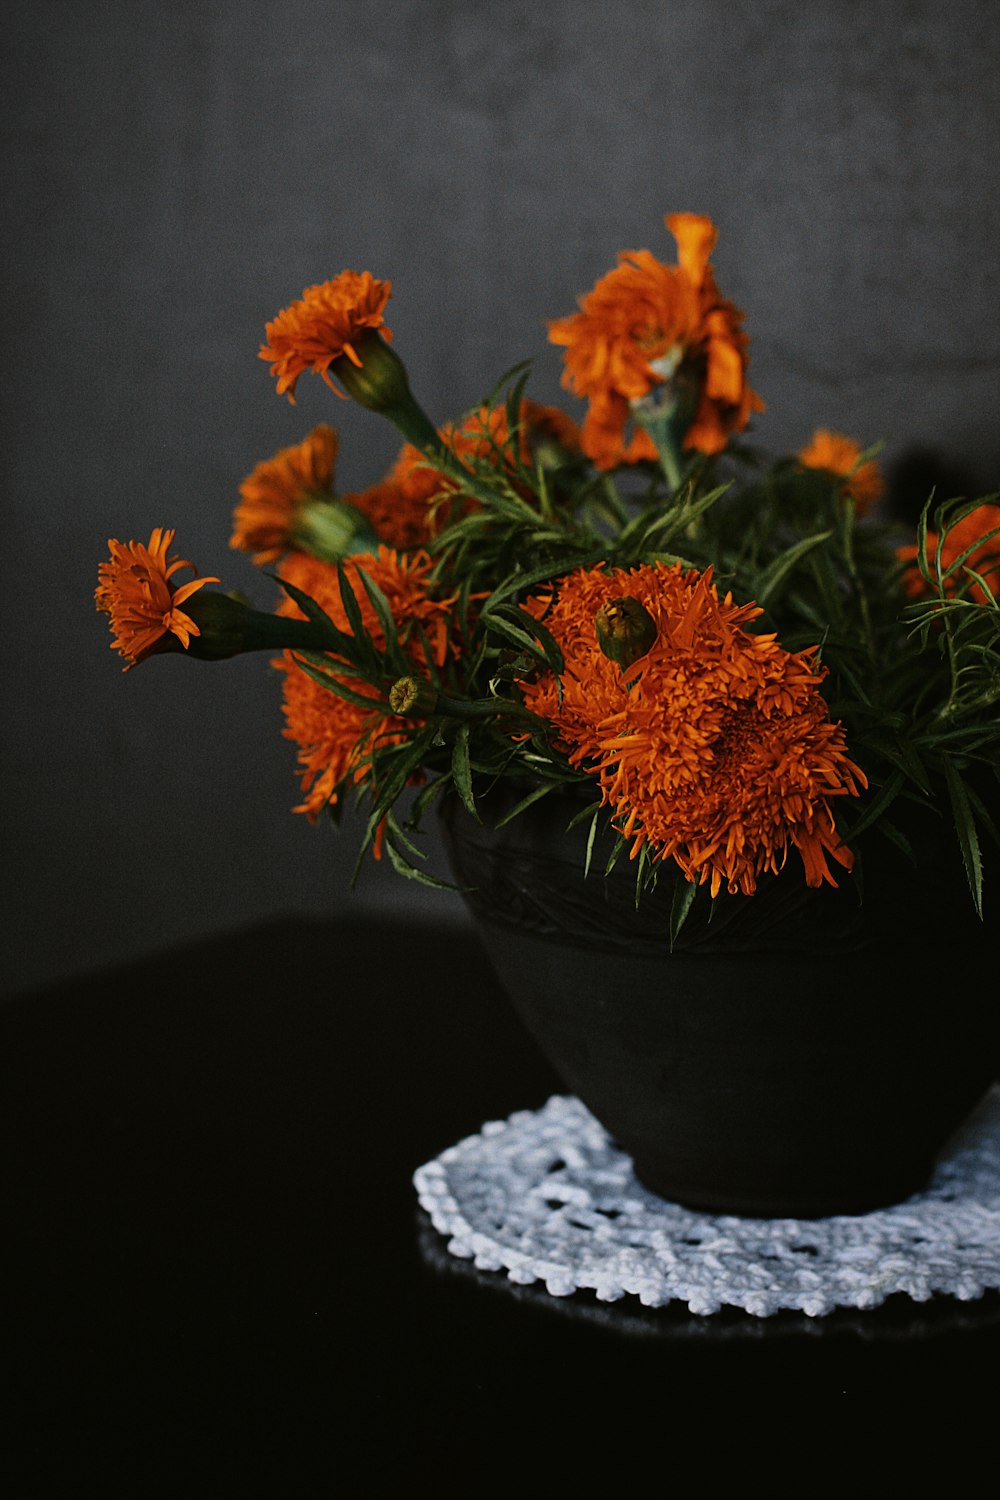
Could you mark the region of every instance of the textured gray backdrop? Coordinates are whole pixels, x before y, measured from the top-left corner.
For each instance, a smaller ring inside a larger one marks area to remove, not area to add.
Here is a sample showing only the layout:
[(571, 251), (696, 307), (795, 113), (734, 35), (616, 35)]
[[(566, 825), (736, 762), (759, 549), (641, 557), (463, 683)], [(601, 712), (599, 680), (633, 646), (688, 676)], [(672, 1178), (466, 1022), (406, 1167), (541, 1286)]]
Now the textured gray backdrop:
[(305, 379), (296, 408), (277, 398), (257, 350), (265, 320), (312, 283), (350, 265), (393, 280), (392, 326), (423, 403), (441, 421), (475, 403), (505, 367), (536, 355), (535, 395), (557, 398), (559, 365), (543, 334), (626, 246), (673, 254), (661, 217), (674, 209), (708, 212), (721, 228), (716, 260), (721, 287), (747, 310), (754, 384), (769, 404), (756, 436), (772, 446), (799, 445), (820, 422), (886, 444), (898, 509), (911, 507), (937, 475), (953, 492), (982, 492), (1000, 483), (998, 420), (998, 14), (995, 4), (922, 0), (804, 4), (799, 0), (506, 0), (401, 0), (376, 6), (354, 0), (27, 0), (7, 12), (3, 52), (5, 213), (3, 650), (5, 712), (5, 987), (11, 991), (275, 914), (404, 904), (460, 920), (456, 899), (427, 898), (379, 867), (348, 890), (358, 830), (337, 834), (292, 816), (294, 749), (280, 737), (278, 682), (260, 657), (215, 667), (163, 658), (123, 678), (91, 596), (107, 536), (146, 538), (154, 524), (176, 526), (181, 554), (269, 602), (251, 565), (227, 549), (236, 486), (257, 461), (327, 418), (341, 429), (345, 489), (377, 479), (398, 448), (393, 431)]

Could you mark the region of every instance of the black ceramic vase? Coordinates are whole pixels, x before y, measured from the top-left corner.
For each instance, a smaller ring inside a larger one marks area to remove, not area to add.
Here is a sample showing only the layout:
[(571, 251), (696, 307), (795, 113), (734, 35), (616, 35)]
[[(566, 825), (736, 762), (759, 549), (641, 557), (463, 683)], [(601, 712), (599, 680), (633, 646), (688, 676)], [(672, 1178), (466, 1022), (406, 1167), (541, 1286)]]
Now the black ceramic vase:
[(630, 1156), (640, 1181), (663, 1198), (715, 1213), (804, 1217), (856, 1214), (903, 1200), (927, 1184), (936, 1155), (985, 1093), (996, 1073), (995, 970), (958, 861), (930, 821), (920, 833), (916, 868), (879, 834), (863, 850), (864, 901), (848, 875), (837, 889), (808, 890), (794, 864), (761, 882), (754, 897), (723, 896), (713, 905), (701, 890), (672, 953), (667, 932), (673, 892), (669, 874), (636, 908), (634, 870), (625, 859), (605, 878), (606, 850), (596, 852), (584, 879), (586, 829), (566, 830), (580, 802), (555, 792), (499, 829), (495, 825), (524, 792), (497, 789), (481, 801), (481, 824), (455, 799), (442, 808), (444, 835), (455, 880), (463, 888), (493, 966), (520, 1017), (566, 1084)]

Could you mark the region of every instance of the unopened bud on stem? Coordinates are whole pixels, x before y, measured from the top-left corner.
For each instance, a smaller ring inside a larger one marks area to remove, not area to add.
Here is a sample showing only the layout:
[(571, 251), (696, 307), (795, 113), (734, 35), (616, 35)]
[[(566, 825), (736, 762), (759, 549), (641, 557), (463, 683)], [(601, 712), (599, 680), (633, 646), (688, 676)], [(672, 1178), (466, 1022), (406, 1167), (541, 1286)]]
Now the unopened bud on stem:
[(345, 353), (335, 360), (330, 368), (349, 396), (365, 408), (381, 414), (393, 422), (407, 440), (425, 451), (441, 449), (440, 439), (434, 427), (413, 396), (409, 386), (407, 372), (402, 360), (376, 330), (370, 329), (355, 338), (353, 346), (355, 359)]
[(624, 596), (610, 601), (599, 609), (595, 617), (595, 630), (599, 646), (603, 654), (626, 670), (647, 653), (655, 641), (658, 633), (655, 621), (640, 601), (631, 596)]

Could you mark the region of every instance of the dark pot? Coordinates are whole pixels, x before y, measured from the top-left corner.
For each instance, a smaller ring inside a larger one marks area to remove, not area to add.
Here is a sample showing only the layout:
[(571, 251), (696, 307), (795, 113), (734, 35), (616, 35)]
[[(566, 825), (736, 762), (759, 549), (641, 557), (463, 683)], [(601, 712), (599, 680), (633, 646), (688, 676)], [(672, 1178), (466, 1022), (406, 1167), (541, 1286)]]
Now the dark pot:
[(672, 953), (667, 934), (673, 887), (669, 875), (635, 907), (634, 867), (625, 860), (605, 879), (606, 851), (595, 851), (590, 878), (583, 879), (585, 831), (566, 827), (580, 803), (559, 791), (498, 830), (495, 824), (524, 791), (503, 789), (483, 799), (481, 825), (455, 799), (441, 810), (447, 850), (495, 970), (518, 1013), (571, 1092), (581, 1099), (632, 1159), (637, 1175), (654, 1193), (694, 1208), (747, 1215), (808, 1217), (859, 1213), (900, 1201), (926, 1185), (936, 1154), (985, 1093), (996, 1073), (996, 1005), (983, 926), (975, 915), (959, 864), (930, 820), (917, 838), (924, 855), (916, 870), (879, 834), (863, 852), (865, 901), (847, 876), (838, 890), (809, 891), (792, 867), (762, 882), (754, 897), (722, 897), (713, 907), (702, 890)]

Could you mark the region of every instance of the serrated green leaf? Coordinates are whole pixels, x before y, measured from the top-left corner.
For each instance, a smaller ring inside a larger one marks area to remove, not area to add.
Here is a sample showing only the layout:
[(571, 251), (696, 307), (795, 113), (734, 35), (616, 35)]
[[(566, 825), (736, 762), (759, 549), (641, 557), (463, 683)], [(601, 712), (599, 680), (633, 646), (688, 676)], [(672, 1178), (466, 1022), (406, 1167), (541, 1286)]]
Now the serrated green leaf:
[(482, 822), (475, 800), (472, 783), (472, 774), (469, 743), (470, 737), (470, 724), (462, 723), (457, 731), (452, 753), (452, 771), (456, 787), (466, 808), (478, 822)]
[(672, 951), (689, 913), (696, 894), (697, 887), (694, 882), (689, 881), (678, 872), (674, 885), (669, 922), (669, 931), (670, 947)]
[(383, 700), (364, 696), (347, 687), (338, 679), (327, 672), (314, 666), (296, 653), (293, 658), (300, 670), (323, 688), (346, 701), (364, 709), (369, 712), (385, 711), (386, 705)]
[(944, 768), (960, 848), (966, 873), (978, 915), (982, 918), (982, 866), (978, 835), (973, 812), (965, 785), (952, 761), (947, 759)]
[(457, 891), (459, 887), (431, 875), (413, 865), (397, 847), (393, 837), (386, 835), (383, 846), (394, 871), (405, 878), (434, 889), (452, 891)]

